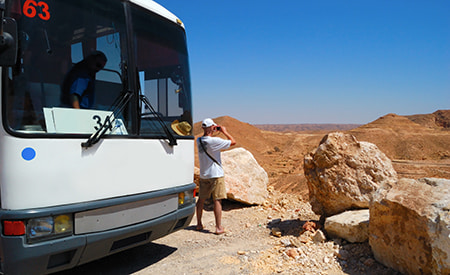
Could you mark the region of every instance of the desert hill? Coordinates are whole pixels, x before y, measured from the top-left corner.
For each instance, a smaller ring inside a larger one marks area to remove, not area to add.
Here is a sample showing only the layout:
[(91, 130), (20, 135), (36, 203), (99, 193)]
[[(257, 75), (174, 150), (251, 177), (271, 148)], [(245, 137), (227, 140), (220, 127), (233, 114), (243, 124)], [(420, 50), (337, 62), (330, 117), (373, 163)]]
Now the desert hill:
[(359, 124), (255, 124), (254, 126), (258, 127), (258, 128), (266, 131), (283, 132), (289, 132), (310, 131), (341, 131), (350, 130), (362, 126)]
[(418, 115), (414, 115), (406, 116), (407, 118), (416, 123), (425, 126), (425, 127), (438, 129), (449, 130), (450, 128), (450, 110), (439, 110), (431, 114)]
[[(352, 134), (360, 141), (367, 141), (375, 144), (393, 161), (394, 167), (401, 177), (419, 178), (427, 176), (432, 177), (450, 178), (450, 132), (447, 127), (450, 123), (450, 110), (443, 110), (428, 115), (401, 116), (394, 114), (388, 114), (374, 121), (351, 130), (343, 131)], [(278, 132), (263, 130), (255, 126), (230, 117), (213, 118), (215, 122), (226, 127), (236, 140), (238, 144), (233, 148), (242, 147), (250, 151), (261, 166), (265, 169), (269, 176), (269, 184), (282, 192), (295, 193), (305, 197), (308, 192), (303, 169), (303, 162), (304, 156), (316, 148), (325, 134), (336, 130), (327, 131), (322, 129), (316, 131)], [(196, 137), (202, 135), (200, 121), (194, 125), (194, 133)], [(434, 120), (434, 124), (429, 123)]]
[(381, 117), (376, 120), (365, 125), (363, 125), (357, 128), (362, 129), (389, 129), (396, 132), (402, 131), (407, 132), (415, 132), (432, 131), (432, 129), (428, 128), (409, 119), (407, 117), (394, 114), (391, 113)]
[[(450, 158), (450, 136), (448, 131), (441, 131), (444, 127), (439, 127), (427, 128), (428, 123), (423, 124), (419, 124), (406, 117), (393, 114), (388, 114), (370, 123), (349, 131), (352, 134), (356, 136), (359, 140), (363, 140), (371, 142), (377, 145), (386, 155), (392, 159), (401, 160), (440, 160)], [(430, 117), (426, 115), (415, 115), (416, 121), (423, 122), (421, 118)]]

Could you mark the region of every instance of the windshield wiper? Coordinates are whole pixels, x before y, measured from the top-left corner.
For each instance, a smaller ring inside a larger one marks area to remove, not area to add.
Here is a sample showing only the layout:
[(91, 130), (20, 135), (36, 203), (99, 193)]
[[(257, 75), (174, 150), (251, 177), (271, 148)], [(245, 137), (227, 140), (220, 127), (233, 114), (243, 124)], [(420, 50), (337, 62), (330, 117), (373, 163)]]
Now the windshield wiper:
[(82, 148), (88, 148), (95, 144), (104, 136), (107, 131), (112, 129), (112, 124), (116, 119), (116, 117), (120, 114), (127, 104), (133, 95), (133, 91), (126, 91), (121, 94), (115, 101), (112, 106), (114, 106), (111, 111), (111, 115), (106, 116), (103, 124), (97, 130), (97, 131), (92, 134), (86, 142), (81, 143)]
[(140, 99), (145, 105), (156, 117), (158, 121), (161, 125), (163, 127), (164, 131), (166, 134), (169, 141), (169, 145), (172, 146), (178, 145), (176, 139), (172, 133), (170, 131), (167, 126), (164, 122), (159, 114), (155, 111), (148, 98), (144, 95), (140, 95)]

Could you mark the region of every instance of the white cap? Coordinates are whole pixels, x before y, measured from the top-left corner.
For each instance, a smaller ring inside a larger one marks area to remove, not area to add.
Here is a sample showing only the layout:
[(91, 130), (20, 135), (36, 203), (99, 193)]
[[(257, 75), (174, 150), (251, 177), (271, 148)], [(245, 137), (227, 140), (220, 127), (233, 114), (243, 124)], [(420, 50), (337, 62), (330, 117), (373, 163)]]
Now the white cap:
[(211, 120), (213, 119), (207, 118), (203, 120), (202, 124), (202, 128), (207, 128), (212, 126), (216, 126), (217, 124), (213, 122), (215, 121)]

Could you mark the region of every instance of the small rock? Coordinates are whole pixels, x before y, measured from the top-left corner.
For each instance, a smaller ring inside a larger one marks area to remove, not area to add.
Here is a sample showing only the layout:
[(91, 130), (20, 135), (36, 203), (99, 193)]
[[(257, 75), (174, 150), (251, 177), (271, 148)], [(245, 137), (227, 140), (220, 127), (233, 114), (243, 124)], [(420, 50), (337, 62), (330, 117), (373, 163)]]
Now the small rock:
[(321, 230), (317, 230), (312, 237), (312, 240), (316, 243), (318, 243), (326, 241), (326, 238), (324, 234)]
[(273, 228), (272, 229), (272, 235), (276, 236), (277, 237), (281, 237), (282, 235), (281, 230), (279, 228), (275, 227)]
[(317, 229), (317, 224), (311, 221), (306, 222), (303, 226), (302, 225), (303, 230), (313, 232)]
[(297, 250), (293, 248), (289, 249), (286, 252), (287, 255), (292, 258), (295, 258), (299, 256), (299, 254)]

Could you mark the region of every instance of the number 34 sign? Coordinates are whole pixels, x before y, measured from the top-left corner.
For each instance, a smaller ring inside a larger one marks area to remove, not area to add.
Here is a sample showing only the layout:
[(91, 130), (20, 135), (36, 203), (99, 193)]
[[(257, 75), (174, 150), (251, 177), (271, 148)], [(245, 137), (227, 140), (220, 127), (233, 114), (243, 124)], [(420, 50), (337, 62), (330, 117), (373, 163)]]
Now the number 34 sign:
[(47, 3), (42, 1), (28, 0), (24, 3), (23, 8), (23, 14), (28, 17), (33, 18), (37, 16), (41, 19), (46, 21), (50, 19), (51, 15), (50, 14), (49, 7)]
[(111, 123), (114, 119), (113, 125), (104, 125), (109, 129), (105, 134), (122, 135), (126, 135), (127, 131), (126, 128), (121, 119), (116, 118), (115, 121), (112, 112), (108, 111), (94, 110), (83, 109), (63, 108), (55, 107), (53, 108), (44, 108), (43, 107), (47, 133), (60, 133), (83, 134), (91, 134), (103, 126), (105, 119), (109, 116)]

